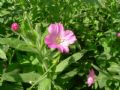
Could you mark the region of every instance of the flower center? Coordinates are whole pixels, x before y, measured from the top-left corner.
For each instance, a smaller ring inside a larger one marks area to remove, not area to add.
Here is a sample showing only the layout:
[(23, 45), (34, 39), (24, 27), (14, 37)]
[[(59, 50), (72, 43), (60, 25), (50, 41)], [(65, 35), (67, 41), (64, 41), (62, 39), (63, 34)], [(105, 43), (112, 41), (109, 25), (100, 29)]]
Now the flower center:
[(60, 44), (62, 40), (61, 40), (60, 36), (57, 36), (55, 40), (56, 43), (59, 44)]

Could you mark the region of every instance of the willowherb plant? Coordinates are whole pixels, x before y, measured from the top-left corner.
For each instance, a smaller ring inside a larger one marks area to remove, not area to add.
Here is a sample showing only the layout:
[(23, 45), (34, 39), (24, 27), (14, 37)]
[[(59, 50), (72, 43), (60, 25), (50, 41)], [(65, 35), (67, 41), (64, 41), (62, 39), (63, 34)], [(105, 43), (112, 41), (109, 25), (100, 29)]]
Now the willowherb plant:
[[(0, 58), (0, 90), (25, 90), (29, 89), (34, 90), (86, 90), (90, 89), (99, 90), (120, 90), (120, 75), (119, 71), (120, 67), (119, 59), (120, 55), (120, 37), (119, 33), (120, 31), (120, 14), (119, 10), (120, 6), (118, 0), (48, 0), (21, 0), (18, 2), (14, 0), (1, 0), (0, 5)], [(16, 22), (11, 25), (11, 22), (13, 22), (16, 21)], [(12, 33), (11, 28), (13, 31)]]

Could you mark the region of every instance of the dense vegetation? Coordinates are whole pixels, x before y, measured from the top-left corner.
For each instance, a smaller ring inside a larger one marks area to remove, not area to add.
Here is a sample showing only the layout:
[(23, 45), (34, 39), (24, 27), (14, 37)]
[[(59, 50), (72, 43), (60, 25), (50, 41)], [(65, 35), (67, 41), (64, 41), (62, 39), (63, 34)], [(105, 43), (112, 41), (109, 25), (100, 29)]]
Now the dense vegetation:
[[(0, 0), (0, 90), (90, 90), (120, 90), (120, 45), (120, 0)], [(60, 23), (64, 26), (65, 30), (71, 30), (74, 34), (77, 40), (73, 43), (69, 45), (69, 53), (63, 53), (59, 51), (61, 50), (56, 49), (52, 49), (46, 45), (45, 41), (45, 37), (49, 34), (48, 27), (52, 24), (56, 23)], [(92, 77), (93, 81), (91, 85), (89, 86), (87, 81), (90, 75), (90, 70), (93, 70), (95, 78)]]

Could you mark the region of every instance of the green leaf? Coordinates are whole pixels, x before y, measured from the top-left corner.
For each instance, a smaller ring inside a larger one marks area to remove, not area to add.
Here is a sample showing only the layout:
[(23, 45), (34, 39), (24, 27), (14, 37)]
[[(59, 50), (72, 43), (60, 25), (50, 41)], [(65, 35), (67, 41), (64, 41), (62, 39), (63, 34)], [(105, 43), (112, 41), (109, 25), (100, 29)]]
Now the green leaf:
[(120, 64), (119, 63), (111, 62), (110, 63), (110, 67), (106, 69), (108, 69), (108, 71), (109, 71), (115, 74), (115, 73), (119, 73), (120, 75)]
[(19, 74), (23, 82), (27, 82), (31, 83), (36, 81), (40, 76), (38, 73), (32, 72), (27, 73)]
[(97, 0), (101, 6), (105, 8), (105, 6), (106, 0)]
[(109, 46), (109, 42), (111, 42), (107, 39), (103, 38), (101, 40), (101, 45), (103, 46), (104, 50), (103, 54), (106, 55), (107, 59), (110, 59), (111, 57), (110, 53), (111, 51), (111, 47)]
[(10, 14), (10, 12), (5, 9), (1, 10), (0, 11), (0, 17), (4, 16), (5, 15)]
[(32, 46), (21, 40), (20, 40), (13, 38), (0, 38), (0, 44), (5, 44), (10, 46), (11, 47), (21, 51), (33, 52), (36, 53), (37, 51), (38, 50), (34, 47), (36, 46)]
[(57, 66), (55, 72), (61, 72), (68, 66), (73, 63), (77, 62), (79, 59), (80, 61), (80, 59), (84, 54), (86, 51), (87, 50), (83, 50), (80, 52), (78, 52), (74, 54), (66, 59), (60, 62)]
[(60, 77), (63, 79), (70, 78), (74, 76), (78, 73), (78, 69), (75, 69), (63, 75), (63, 77)]
[(106, 86), (106, 81), (107, 83), (108, 77), (107, 76), (100, 72), (96, 80), (97, 80), (100, 88), (102, 88)]
[(54, 84), (54, 89), (52, 90), (63, 90), (61, 86)]
[(1, 49), (0, 50), (0, 58), (3, 59), (7, 59), (5, 52)]
[(47, 78), (44, 79), (40, 82), (38, 86), (38, 90), (51, 90), (51, 80)]
[(2, 79), (7, 81), (16, 82), (26, 82), (31, 83), (36, 81), (40, 76), (40, 75), (34, 72), (24, 73), (19, 74), (18, 71), (20, 70), (16, 69), (10, 72), (6, 73), (5, 72), (2, 76)]

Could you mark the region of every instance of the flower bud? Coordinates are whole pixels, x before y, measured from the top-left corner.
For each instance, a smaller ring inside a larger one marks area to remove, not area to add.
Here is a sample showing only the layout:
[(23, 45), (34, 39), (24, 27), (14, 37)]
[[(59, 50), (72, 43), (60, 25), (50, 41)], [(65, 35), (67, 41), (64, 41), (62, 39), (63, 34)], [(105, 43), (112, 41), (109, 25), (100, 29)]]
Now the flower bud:
[(95, 77), (95, 73), (93, 69), (92, 68), (89, 72), (88, 79), (87, 77), (87, 82), (88, 86), (91, 86), (94, 82)]
[(18, 23), (14, 23), (11, 25), (11, 29), (14, 31), (16, 31), (20, 28), (19, 27)]

